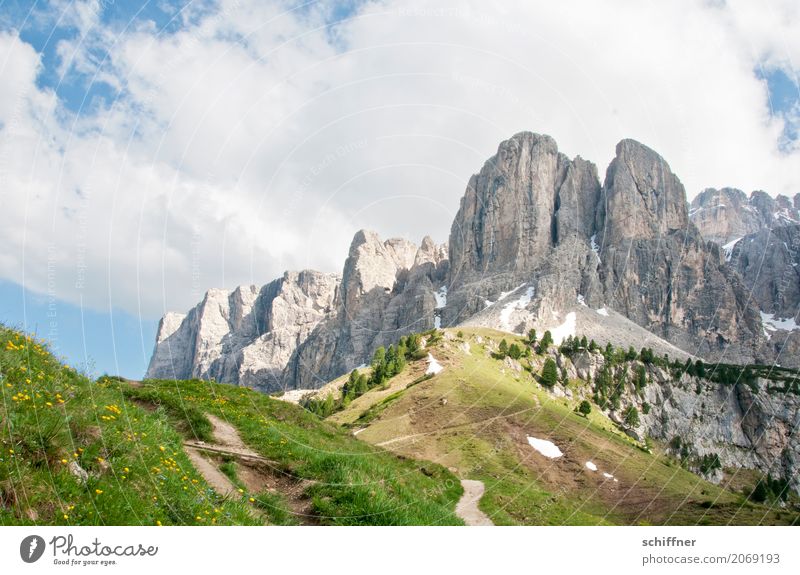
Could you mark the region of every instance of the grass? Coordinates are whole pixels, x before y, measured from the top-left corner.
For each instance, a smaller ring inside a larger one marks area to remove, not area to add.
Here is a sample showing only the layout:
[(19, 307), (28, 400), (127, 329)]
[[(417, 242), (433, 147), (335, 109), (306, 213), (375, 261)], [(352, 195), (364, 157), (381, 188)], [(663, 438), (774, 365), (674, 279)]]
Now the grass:
[(120, 390), (121, 383), (110, 379), (94, 382), (60, 363), (48, 350), (46, 345), (9, 328), (0, 327), (0, 525), (46, 524), (57, 525), (160, 525), (259, 524), (242, 502), (221, 500), (208, 486), (193, 468), (182, 448), (182, 437), (174, 428), (164, 410), (150, 412), (127, 400)]
[(169, 409), (172, 417), (181, 417), (181, 411), (168, 406), (183, 405), (189, 415), (196, 412), (213, 414), (235, 425), (246, 444), (263, 456), (277, 463), (279, 473), (298, 482), (306, 482), (305, 495), (312, 500), (312, 510), (321, 523), (341, 525), (377, 524), (382, 525), (441, 525), (462, 523), (454, 514), (455, 505), (462, 492), (460, 485), (445, 467), (426, 464), (423, 471), (419, 463), (402, 458), (357, 439), (345, 430), (324, 421), (303, 409), (248, 389), (194, 380), (177, 382), (152, 380), (136, 388), (118, 383), (120, 391), (133, 400), (149, 402)]
[[(479, 506), (498, 524), (681, 524), (784, 524), (797, 522), (797, 514), (751, 503), (740, 493), (721, 488), (676, 465), (658, 449), (653, 455), (618, 429), (599, 409), (584, 417), (574, 412), (578, 399), (555, 398), (538, 386), (527, 371), (516, 372), (489, 356), (485, 343), (505, 338), (510, 344), (514, 337), (485, 329), (462, 329), (471, 346), (469, 355), (445, 341), (431, 351), (446, 369), (432, 379), (394, 394), (387, 406), (385, 397), (370, 404), (369, 393), (358, 408), (370, 425), (358, 435), (361, 439), (383, 445), (409, 458), (427, 459), (455, 469), (460, 477), (483, 480), (487, 488)], [(563, 457), (552, 461), (537, 454), (527, 443), (527, 435), (550, 439), (564, 451)], [(583, 465), (587, 460), (596, 463), (601, 472), (588, 472)], [(619, 482), (603, 479), (602, 471), (613, 474)], [(345, 411), (337, 416), (345, 420), (353, 416)], [(570, 382), (574, 392), (584, 383)], [(482, 337), (484, 344), (477, 344), (476, 336)]]

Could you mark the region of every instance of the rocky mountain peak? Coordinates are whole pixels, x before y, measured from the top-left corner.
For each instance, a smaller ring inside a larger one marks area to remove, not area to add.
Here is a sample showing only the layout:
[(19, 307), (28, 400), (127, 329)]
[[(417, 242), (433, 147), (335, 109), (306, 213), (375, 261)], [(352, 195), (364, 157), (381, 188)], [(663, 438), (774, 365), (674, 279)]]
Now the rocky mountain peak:
[(357, 299), (376, 288), (391, 291), (397, 278), (398, 270), (412, 268), (418, 247), (406, 239), (389, 239), (383, 242), (375, 231), (360, 230), (355, 235), (351, 243), (348, 257), (345, 263), (342, 277), (341, 300), (345, 306), (352, 306)]
[(495, 156), (487, 161), (479, 173), (471, 177), (451, 229), (449, 244), (451, 288), (503, 273), (512, 282), (536, 268), (548, 252), (564, 236), (575, 233), (590, 237), (599, 186), (594, 165), (578, 158), (573, 162), (559, 151), (554, 140), (549, 136), (522, 132), (501, 143)]
[(602, 243), (616, 243), (628, 239), (647, 239), (659, 237), (672, 231), (686, 229), (688, 224), (685, 189), (663, 158), (650, 148), (632, 139), (625, 139), (617, 144), (615, 158), (608, 167), (598, 214), (598, 227), (603, 229)]
[(774, 198), (763, 191), (753, 191), (749, 198), (743, 191), (733, 188), (724, 188), (720, 189), (708, 188), (696, 196), (691, 202), (690, 217), (705, 239), (730, 248), (732, 243), (745, 236), (783, 225), (800, 223), (800, 193), (793, 199), (780, 195)]

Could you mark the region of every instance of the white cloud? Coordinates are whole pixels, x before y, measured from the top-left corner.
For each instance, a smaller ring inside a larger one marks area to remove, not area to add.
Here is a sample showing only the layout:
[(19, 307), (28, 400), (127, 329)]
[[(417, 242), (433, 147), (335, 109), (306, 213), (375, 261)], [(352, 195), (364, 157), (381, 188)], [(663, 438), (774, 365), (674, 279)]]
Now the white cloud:
[(15, 35), (0, 34), (0, 154), (4, 219), (0, 276), (98, 308), (114, 305), (150, 317), (192, 305), (207, 287), (266, 282), (288, 268), (339, 269), (354, 231), (362, 226), (418, 240), (427, 232), (444, 241), (467, 180), (495, 150), (498, 142), (523, 129), (552, 134), (564, 152), (596, 161), (602, 175), (618, 140), (632, 136), (657, 150), (668, 160), (692, 196), (703, 187), (728, 185), (790, 195), (800, 191), (799, 151), (779, 152), (783, 120), (769, 116), (766, 87), (752, 72), (756, 66), (791, 68), (800, 56), (799, 15), (793, 2), (776, 2), (763, 9), (745, 1), (714, 5), (697, 2), (521, 2), (517, 4), (377, 2), (364, 4), (352, 18), (332, 29), (324, 24), (325, 6), (284, 12), (263, 3), (230, 0), (216, 13), (189, 19), (185, 30), (166, 35), (143, 23), (120, 29), (99, 28), (95, 3), (85, 3), (74, 16), (80, 35), (58, 47), (66, 73), (92, 73), (98, 48), (108, 52), (109, 60), (93, 73), (120, 89), (121, 97), (106, 108), (74, 119), (35, 79), (40, 66), (38, 55)]

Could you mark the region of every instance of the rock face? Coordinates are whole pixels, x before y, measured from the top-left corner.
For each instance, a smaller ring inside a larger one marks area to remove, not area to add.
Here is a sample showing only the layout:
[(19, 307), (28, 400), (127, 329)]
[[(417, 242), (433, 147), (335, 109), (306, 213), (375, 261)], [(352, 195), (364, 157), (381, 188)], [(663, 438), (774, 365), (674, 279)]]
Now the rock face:
[(758, 232), (744, 237), (731, 248), (730, 265), (738, 271), (751, 295), (761, 311), (783, 318), (794, 318), (797, 314), (800, 301), (800, 225), (795, 224), (777, 227), (773, 229), (764, 229)]
[(690, 349), (702, 356), (714, 358), (735, 348), (738, 356), (755, 357), (760, 341), (759, 317), (747, 301), (747, 294), (735, 273), (722, 263), (717, 246), (707, 246), (696, 227), (689, 221), (683, 187), (664, 160), (650, 149), (628, 139), (617, 145), (617, 155), (608, 168), (598, 213), (598, 227), (602, 261), (600, 273), (606, 300), (613, 308), (640, 325), (684, 349)]
[(303, 342), (322, 319), (331, 313), (334, 298), (339, 282), (339, 276), (311, 271), (291, 272), (259, 289), (254, 286), (242, 286), (231, 292), (215, 289), (208, 291), (202, 302), (185, 315), (167, 314), (160, 323), (154, 352), (145, 378), (202, 378), (234, 383), (266, 391), (282, 388), (282, 372), (298, 345)]
[(796, 194), (793, 200), (785, 196), (780, 195), (774, 198), (762, 191), (753, 191), (749, 199), (741, 190), (730, 188), (715, 189), (709, 188), (697, 195), (692, 201), (689, 214), (692, 221), (697, 227), (704, 238), (724, 246), (747, 235), (766, 229), (788, 224), (800, 223), (800, 194)]
[[(800, 409), (800, 397), (788, 393), (768, 391), (771, 382), (759, 379), (754, 390), (742, 382), (728, 387), (684, 375), (678, 382), (666, 381), (646, 387), (643, 400), (633, 400), (640, 406), (640, 417), (645, 433), (668, 444), (677, 436), (697, 455), (718, 455), (723, 466), (728, 467), (757, 469), (774, 477), (784, 477), (789, 479), (794, 490), (800, 489), (798, 474), (800, 463), (800, 443), (797, 436), (797, 415)], [(653, 406), (648, 415), (642, 415), (641, 404), (644, 400)]]
[(765, 337), (768, 339), (766, 356), (781, 364), (795, 366), (800, 355), (800, 282), (800, 224), (789, 224), (751, 234), (738, 241), (730, 248), (728, 259), (731, 266), (738, 271), (755, 306), (760, 310)]
[[(664, 159), (650, 149), (630, 139), (619, 143), (602, 187), (598, 184), (596, 167), (580, 159), (570, 160), (558, 152), (553, 139), (524, 132), (501, 144), (497, 153), (470, 182), (451, 230), (449, 297), (444, 324), (457, 324), (481, 312), (489, 325), (519, 332), (529, 328), (550, 329), (564, 325), (567, 311), (581, 303), (596, 308), (607, 305), (637, 324), (684, 349), (712, 358), (734, 350), (738, 357), (754, 359), (760, 352), (763, 341), (758, 314), (748, 303), (746, 291), (736, 273), (723, 263), (718, 246), (708, 246), (688, 217), (685, 190)], [(524, 284), (531, 295), (511, 309), (493, 303)], [(482, 309), (497, 308), (494, 320)]]
[[(575, 332), (615, 343), (650, 345), (674, 357), (690, 353), (713, 359), (773, 361), (779, 355), (785, 365), (800, 364), (800, 342), (779, 348), (758, 311), (787, 315), (798, 302), (797, 285), (780, 289), (778, 275), (797, 261), (770, 249), (785, 241), (792, 247), (796, 237), (780, 231), (737, 244), (736, 262), (728, 262), (733, 252), (705, 240), (693, 221), (699, 221), (720, 241), (758, 225), (761, 234), (768, 223), (796, 218), (800, 197), (774, 199), (759, 191), (747, 198), (738, 190), (707, 190), (697, 198), (689, 215), (684, 187), (662, 157), (633, 139), (620, 142), (601, 186), (596, 166), (586, 160), (564, 156), (551, 137), (523, 132), (504, 142), (469, 183), (451, 228), (448, 246), (438, 246), (428, 237), (418, 247), (405, 239), (381, 240), (374, 232), (360, 231), (355, 235), (341, 277), (313, 272), (290, 273), (262, 288), (244, 287), (233, 291), (209, 290), (203, 302), (186, 315), (167, 314), (162, 321), (147, 377), (204, 377), (263, 389), (314, 388), (368, 360), (376, 347), (392, 343), (406, 333), (467, 323), (522, 333), (531, 328), (552, 330), (557, 339)], [(767, 278), (757, 272), (758, 250), (770, 250)], [(724, 210), (738, 213), (737, 218), (723, 219)], [(737, 209), (720, 208), (723, 201)]]
[(286, 367), (283, 380), (299, 388), (315, 388), (369, 360), (377, 346), (392, 344), (403, 335), (433, 328), (437, 303), (435, 293), (444, 284), (448, 264), (443, 247), (435, 245), (430, 238), (425, 238), (419, 248), (405, 240), (390, 239), (382, 242), (375, 232), (360, 231), (354, 237), (342, 276), (342, 283), (335, 299), (333, 313), (317, 326), (297, 350)]
[[(740, 382), (728, 385), (684, 373), (676, 378), (662, 367), (631, 361), (614, 366), (615, 377), (623, 372), (627, 374), (627, 381), (618, 408), (609, 407), (604, 411), (613, 420), (622, 422), (625, 410), (631, 406), (637, 407), (640, 424), (632, 431), (639, 437), (649, 436), (669, 446), (675, 456), (683, 449), (690, 460), (698, 457), (717, 455), (724, 467), (757, 469), (762, 473), (789, 480), (794, 491), (800, 490), (800, 441), (797, 420), (800, 409), (800, 395), (782, 390), (782, 383), (758, 378), (750, 385)], [(604, 363), (603, 354), (581, 350), (566, 361), (567, 369), (571, 363), (580, 379), (590, 376), (595, 380)], [(632, 375), (640, 368), (645, 368), (647, 384), (640, 392), (634, 388)], [(588, 397), (589, 391), (583, 390), (583, 394)]]

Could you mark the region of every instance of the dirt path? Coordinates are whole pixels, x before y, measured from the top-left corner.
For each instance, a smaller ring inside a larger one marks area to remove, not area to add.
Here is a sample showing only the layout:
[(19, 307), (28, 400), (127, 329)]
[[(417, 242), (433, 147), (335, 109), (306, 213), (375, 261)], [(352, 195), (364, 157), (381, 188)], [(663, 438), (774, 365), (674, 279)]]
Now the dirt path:
[[(262, 456), (251, 449), (244, 443), (235, 427), (229, 423), (210, 414), (205, 414), (212, 426), (213, 443), (198, 441), (184, 441), (184, 447), (190, 459), (198, 471), (212, 488), (223, 497), (230, 495), (235, 497), (239, 496), (238, 488), (219, 468), (220, 458), (232, 459), (236, 461), (236, 475), (248, 492), (253, 493), (268, 491), (279, 493), (285, 498), (291, 512), (301, 524), (309, 525), (318, 524), (318, 519), (312, 512), (311, 500), (304, 494), (305, 490), (312, 482), (298, 479), (281, 471), (278, 463)], [(258, 515), (264, 515), (258, 510)]]
[(186, 446), (185, 450), (192, 463), (205, 480), (220, 496), (225, 497), (236, 493), (236, 488), (227, 476), (222, 473), (214, 463), (202, 455), (200, 451), (192, 447)]
[(456, 514), (464, 521), (467, 526), (493, 526), (494, 524), (489, 517), (478, 508), (478, 504), (485, 491), (485, 487), (482, 481), (462, 479), (461, 482), (464, 492), (456, 507)]
[(242, 440), (236, 428), (229, 423), (210, 414), (205, 414), (212, 425), (212, 434), (214, 438), (214, 443), (207, 443), (203, 441), (184, 441), (185, 448), (230, 456), (239, 459), (262, 461), (266, 463), (274, 463), (249, 448)]

